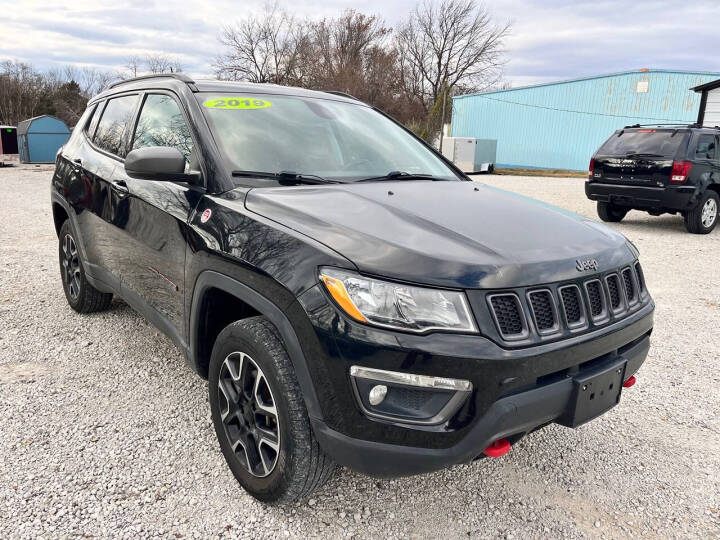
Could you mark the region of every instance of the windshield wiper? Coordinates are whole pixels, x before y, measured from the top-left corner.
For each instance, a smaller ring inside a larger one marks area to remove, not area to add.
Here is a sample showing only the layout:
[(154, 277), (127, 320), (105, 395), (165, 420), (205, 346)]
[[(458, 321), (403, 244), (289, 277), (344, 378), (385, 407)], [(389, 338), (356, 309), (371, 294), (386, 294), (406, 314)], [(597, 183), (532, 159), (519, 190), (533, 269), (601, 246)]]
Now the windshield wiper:
[(431, 180), (436, 181), (444, 179), (425, 173), (410, 173), (403, 171), (392, 171), (387, 174), (382, 176), (370, 177), (357, 180), (357, 182), (382, 181), (405, 180)]
[(233, 177), (264, 178), (276, 179), (283, 183), (323, 184), (338, 183), (337, 181), (326, 179), (316, 175), (300, 173), (293, 171), (281, 171), (280, 173), (256, 171), (236, 170), (231, 173)]

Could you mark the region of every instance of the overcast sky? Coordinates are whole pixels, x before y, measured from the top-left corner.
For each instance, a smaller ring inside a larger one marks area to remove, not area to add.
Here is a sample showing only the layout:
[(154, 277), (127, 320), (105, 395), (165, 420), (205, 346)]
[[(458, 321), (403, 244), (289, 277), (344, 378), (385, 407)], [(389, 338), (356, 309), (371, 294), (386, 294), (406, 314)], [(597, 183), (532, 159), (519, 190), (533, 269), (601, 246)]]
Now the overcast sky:
[[(720, 72), (719, 36), (720, 4), (717, 0), (687, 1), (608, 0), (604, 1), (562, 0), (489, 0), (485, 3), (497, 21), (513, 21), (512, 35), (508, 38), (505, 77), (514, 86), (642, 68), (663, 68)], [(97, 1), (68, 1), (0, 0), (0, 59), (15, 59), (29, 62), (40, 69), (68, 63), (120, 70), (129, 55), (160, 52), (178, 55), (187, 73), (199, 75), (212, 73), (211, 60), (220, 51), (217, 36), (222, 26), (262, 8), (263, 0), (215, 0), (211, 2), (134, 0), (107, 2), (110, 7), (100, 8)], [(346, 8), (361, 6), (364, 13), (381, 15), (391, 27), (403, 19), (415, 4), (415, 0), (366, 0), (362, 3), (339, 0), (281, 0), (282, 6), (298, 15), (314, 18), (337, 16)]]

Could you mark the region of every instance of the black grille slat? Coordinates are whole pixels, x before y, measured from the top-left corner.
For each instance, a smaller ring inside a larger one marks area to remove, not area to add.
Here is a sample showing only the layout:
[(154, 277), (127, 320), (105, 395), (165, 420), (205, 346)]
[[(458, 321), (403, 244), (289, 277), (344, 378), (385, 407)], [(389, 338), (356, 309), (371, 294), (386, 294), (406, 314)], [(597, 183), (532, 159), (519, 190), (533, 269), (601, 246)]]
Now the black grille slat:
[(628, 268), (624, 270), (623, 269), (622, 273), (626, 294), (628, 299), (631, 303), (635, 301), (636, 295), (635, 286), (632, 277), (632, 272), (630, 268)]
[(590, 306), (591, 316), (594, 318), (600, 317), (603, 312), (603, 298), (602, 287), (599, 281), (590, 281), (586, 285)]
[(636, 262), (635, 267), (636, 273), (638, 280), (638, 284), (640, 291), (641, 292), (645, 292), (645, 280), (643, 270), (639, 262)]
[(570, 286), (561, 288), (560, 293), (566, 317), (567, 323), (571, 325), (576, 324), (582, 321), (582, 315), (581, 300), (578, 287), (573, 286)]
[(619, 282), (617, 275), (612, 275), (607, 278), (608, 289), (610, 298), (610, 304), (612, 309), (615, 310), (619, 309), (621, 305), (621, 296)]
[(524, 329), (523, 318), (520, 309), (519, 300), (513, 295), (496, 295), (491, 298), (491, 303), (500, 331), (505, 336), (514, 336), (521, 335)]
[(529, 293), (529, 297), (537, 328), (541, 332), (551, 330), (556, 327), (555, 312), (553, 306), (553, 300), (550, 291), (537, 291)]

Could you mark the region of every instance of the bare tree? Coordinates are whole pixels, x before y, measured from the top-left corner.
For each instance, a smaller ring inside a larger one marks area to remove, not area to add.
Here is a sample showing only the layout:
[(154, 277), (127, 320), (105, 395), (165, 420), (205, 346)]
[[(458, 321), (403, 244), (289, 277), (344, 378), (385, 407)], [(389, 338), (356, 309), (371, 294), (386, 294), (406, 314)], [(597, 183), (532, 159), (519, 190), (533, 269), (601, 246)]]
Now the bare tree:
[(46, 94), (43, 78), (28, 64), (9, 60), (0, 63), (0, 123), (15, 125), (20, 121), (36, 115), (39, 111), (43, 100)]
[(259, 17), (250, 17), (232, 26), (226, 26), (218, 40), (226, 47), (227, 51), (216, 58), (214, 64), (217, 76), (222, 79), (245, 80), (258, 83), (299, 84), (302, 79), (303, 62), (301, 61), (303, 49), (307, 44), (307, 31), (306, 24), (279, 8), (278, 3), (266, 5), (264, 13)]
[(343, 15), (335, 19), (324, 19), (311, 26), (312, 36), (315, 83), (323, 86), (327, 81), (335, 85), (337, 90), (358, 91), (362, 84), (370, 58), (377, 58), (383, 51), (386, 37), (391, 33), (391, 29), (385, 27), (382, 19), (375, 15), (369, 16), (348, 9)]
[(142, 62), (143, 62), (141, 57), (137, 55), (133, 55), (128, 58), (124, 67), (131, 78), (137, 77), (141, 69)]
[(143, 61), (149, 72), (153, 74), (170, 73), (175, 73), (182, 72), (182, 66), (180, 61), (177, 57), (163, 53), (151, 53), (144, 56)]
[(18, 122), (37, 115), (48, 114), (56, 116), (71, 126), (75, 124), (85, 109), (88, 98), (104, 90), (115, 77), (112, 73), (93, 68), (68, 66), (50, 69), (43, 72), (36, 71), (31, 65), (19, 62), (5, 61), (0, 64), (0, 123), (17, 124)]
[(449, 92), (478, 90), (493, 85), (500, 79), (503, 62), (503, 41), (510, 31), (510, 23), (496, 24), (485, 7), (474, 0), (442, 0), (439, 4), (423, 0), (400, 27), (397, 33), (396, 42), (402, 73), (402, 80), (408, 95), (419, 98), (427, 111), (437, 100), (441, 93)]

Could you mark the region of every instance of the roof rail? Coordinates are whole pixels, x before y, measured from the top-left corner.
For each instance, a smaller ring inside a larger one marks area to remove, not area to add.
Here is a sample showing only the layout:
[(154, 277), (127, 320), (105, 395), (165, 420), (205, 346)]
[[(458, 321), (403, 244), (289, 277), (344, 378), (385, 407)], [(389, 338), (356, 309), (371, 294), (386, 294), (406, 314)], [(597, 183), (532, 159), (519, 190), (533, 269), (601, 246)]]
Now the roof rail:
[(692, 123), (688, 124), (637, 124), (625, 126), (623, 129), (637, 128), (646, 127), (672, 127), (685, 128), (720, 129), (720, 126), (707, 126), (697, 123)]
[(171, 78), (185, 83), (189, 85), (191, 90), (195, 92), (198, 89), (194, 86), (196, 82), (187, 75), (183, 73), (163, 73), (159, 74), (152, 74), (140, 76), (116, 82), (110, 85), (109, 88), (114, 88), (122, 84), (144, 80), (158, 78)]
[(359, 99), (347, 93), (339, 91), (330, 90), (326, 90), (323, 92), (327, 93), (344, 97), (352, 99), (357, 101), (361, 101)]
[(662, 123), (657, 123), (653, 124), (637, 124), (624, 126), (623, 129), (644, 127), (698, 127), (697, 124), (668, 123), (664, 124)]

